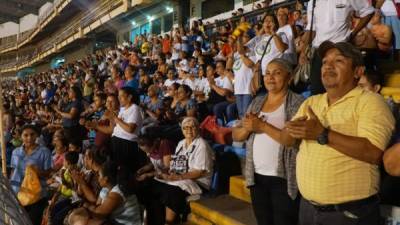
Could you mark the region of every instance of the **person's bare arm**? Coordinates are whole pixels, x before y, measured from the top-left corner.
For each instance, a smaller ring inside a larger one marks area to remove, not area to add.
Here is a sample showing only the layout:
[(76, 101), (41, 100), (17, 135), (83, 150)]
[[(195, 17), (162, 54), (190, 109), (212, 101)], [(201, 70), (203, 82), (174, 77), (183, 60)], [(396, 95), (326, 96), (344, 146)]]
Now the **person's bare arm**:
[(107, 197), (101, 205), (96, 206), (92, 205), (88, 207), (88, 210), (95, 216), (100, 218), (104, 218), (108, 216), (118, 207), (123, 203), (123, 199), (122, 198), (119, 194), (112, 192), (110, 192)]
[(274, 41), (276, 46), (279, 51), (283, 53), (284, 51), (288, 49), (288, 45), (282, 41), (281, 37), (275, 34), (273, 36), (273, 41)]
[(372, 18), (374, 14), (375, 13), (372, 13), (364, 17), (360, 18), (360, 20), (356, 27), (355, 27), (350, 35), (350, 40), (352, 40), (365, 26), (366, 28), (366, 26)]
[(400, 143), (397, 143), (386, 150), (383, 156), (383, 161), (385, 169), (387, 173), (393, 176), (400, 176)]

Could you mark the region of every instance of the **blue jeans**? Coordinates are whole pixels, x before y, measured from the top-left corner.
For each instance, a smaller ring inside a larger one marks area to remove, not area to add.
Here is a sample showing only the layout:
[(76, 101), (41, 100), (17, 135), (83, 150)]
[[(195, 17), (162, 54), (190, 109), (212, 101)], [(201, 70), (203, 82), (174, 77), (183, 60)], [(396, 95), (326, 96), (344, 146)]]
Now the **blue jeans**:
[(235, 95), (236, 99), (236, 102), (238, 114), (240, 119), (243, 118), (246, 113), (247, 109), (251, 102), (253, 98), (252, 99), (252, 95), (248, 94), (242, 94), (238, 95)]
[(229, 103), (228, 101), (224, 101), (214, 105), (213, 110), (213, 114), (219, 119), (223, 121), (226, 119), (226, 123), (228, 123), (228, 122), (236, 119), (236, 104), (234, 103)]

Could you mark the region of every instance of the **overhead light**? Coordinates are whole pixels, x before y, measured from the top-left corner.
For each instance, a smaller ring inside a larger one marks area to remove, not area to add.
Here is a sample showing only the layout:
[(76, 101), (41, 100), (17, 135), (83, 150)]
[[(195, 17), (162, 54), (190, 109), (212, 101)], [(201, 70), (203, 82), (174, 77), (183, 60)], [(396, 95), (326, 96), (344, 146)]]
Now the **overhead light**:
[(147, 20), (152, 21), (154, 20), (154, 17), (152, 16), (147, 16)]
[(168, 13), (172, 13), (173, 12), (173, 8), (168, 6), (167, 5), (166, 10)]
[(136, 26), (137, 25), (135, 21), (131, 21), (132, 26)]

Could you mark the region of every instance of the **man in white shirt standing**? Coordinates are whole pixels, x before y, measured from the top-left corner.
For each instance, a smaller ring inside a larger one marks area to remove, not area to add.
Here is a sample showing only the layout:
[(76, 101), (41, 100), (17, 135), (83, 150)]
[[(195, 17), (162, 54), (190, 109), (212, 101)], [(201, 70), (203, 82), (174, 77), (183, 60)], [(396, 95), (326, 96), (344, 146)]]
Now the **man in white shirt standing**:
[[(349, 41), (356, 36), (358, 32), (364, 28), (372, 17), (374, 13), (374, 9), (369, 1), (370, 0), (311, 0), (308, 2), (307, 17), (310, 21), (307, 26), (305, 36), (305, 43), (309, 43), (310, 38), (315, 34), (312, 44), (312, 48), (318, 48), (321, 43), (327, 40), (335, 43), (345, 41)], [(320, 69), (322, 65), (321, 57), (316, 53), (311, 58), (311, 75), (310, 73), (311, 90), (312, 94), (317, 94), (325, 92), (321, 80), (321, 73)], [(361, 17), (360, 23), (351, 31), (351, 16), (354, 11)], [(311, 35), (311, 21), (314, 2), (315, 1), (313, 27), (313, 35)], [(304, 51), (301, 54), (299, 61), (300, 64), (307, 62)]]
[(297, 63), (297, 55), (295, 51), (295, 47), (294, 40), (295, 38), (292, 26), (288, 23), (288, 9), (286, 8), (279, 8), (277, 12), (277, 17), (279, 25), (279, 30), (278, 28), (277, 33), (283, 33), (286, 35), (288, 43), (288, 47), (283, 54), (283, 58), (287, 60), (294, 65), (298, 64)]

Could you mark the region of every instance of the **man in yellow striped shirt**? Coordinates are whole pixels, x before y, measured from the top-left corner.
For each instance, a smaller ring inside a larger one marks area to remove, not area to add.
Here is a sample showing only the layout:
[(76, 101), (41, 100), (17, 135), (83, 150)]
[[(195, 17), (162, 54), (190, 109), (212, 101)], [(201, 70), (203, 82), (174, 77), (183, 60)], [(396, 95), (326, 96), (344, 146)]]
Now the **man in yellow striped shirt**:
[(297, 180), (300, 191), (303, 197), (300, 209), (300, 225), (344, 225), (351, 224), (378, 225), (380, 220), (379, 209), (379, 200), (377, 196), (379, 184), (379, 173), (378, 166), (381, 162), (383, 152), (391, 137), (394, 127), (394, 118), (389, 108), (382, 97), (377, 94), (363, 90), (356, 85), (362, 70), (363, 66), (361, 53), (349, 43), (341, 42), (335, 44), (329, 41), (322, 43), (318, 51), (322, 59), (321, 78), (327, 93), (310, 97), (303, 103), (294, 119), (286, 124), (286, 128), (281, 137), (288, 144), (292, 144), (297, 140), (302, 140), (297, 158)]

